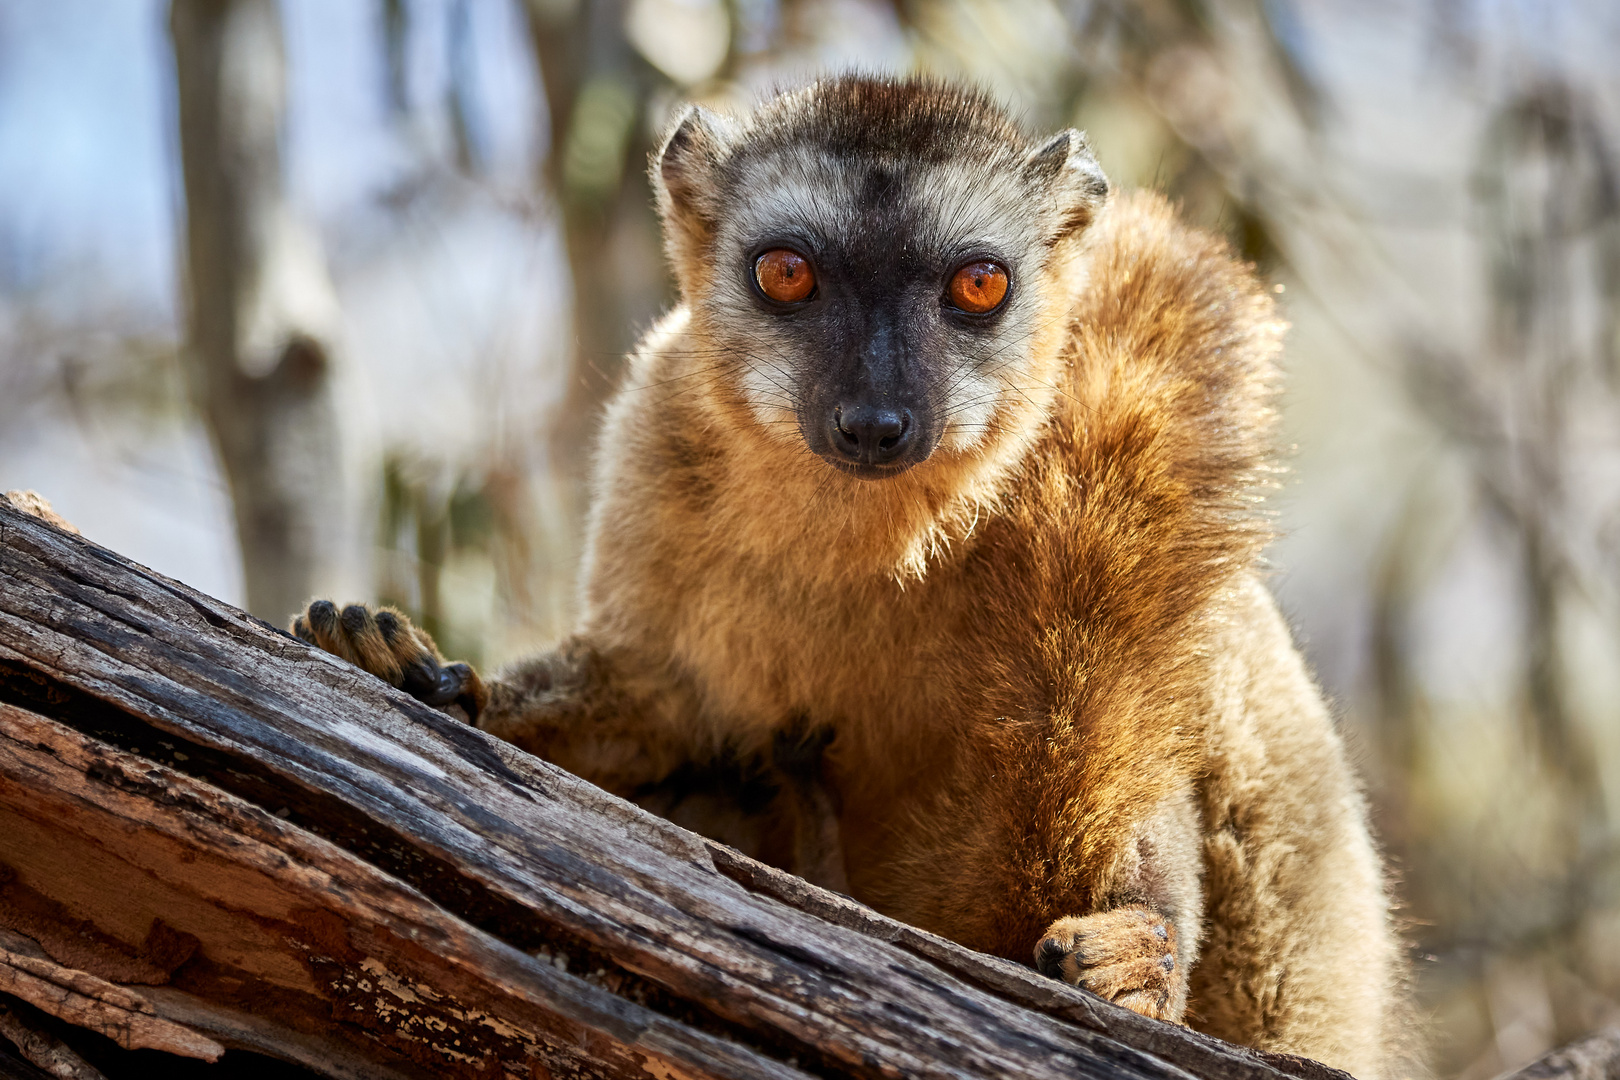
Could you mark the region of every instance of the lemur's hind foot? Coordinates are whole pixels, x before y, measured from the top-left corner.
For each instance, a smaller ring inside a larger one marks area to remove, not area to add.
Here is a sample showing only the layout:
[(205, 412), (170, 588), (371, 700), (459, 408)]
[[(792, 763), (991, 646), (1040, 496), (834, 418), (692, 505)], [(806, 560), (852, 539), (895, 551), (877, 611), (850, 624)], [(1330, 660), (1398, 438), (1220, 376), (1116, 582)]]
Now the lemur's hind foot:
[(1179, 1022), (1185, 1010), (1188, 988), (1187, 977), (1176, 960), (1176, 929), (1159, 913), (1143, 906), (1131, 905), (1083, 916), (1063, 918), (1053, 923), (1035, 950), (1036, 965), (1043, 974), (1086, 988), (1106, 999), (1151, 1018)]
[(350, 662), (429, 705), (469, 722), (475, 722), (487, 703), (488, 693), (477, 673), (466, 663), (447, 663), (430, 636), (395, 608), (383, 607), (374, 612), (360, 604), (351, 604), (340, 610), (329, 600), (316, 600), (292, 622), (291, 631), (301, 639)]

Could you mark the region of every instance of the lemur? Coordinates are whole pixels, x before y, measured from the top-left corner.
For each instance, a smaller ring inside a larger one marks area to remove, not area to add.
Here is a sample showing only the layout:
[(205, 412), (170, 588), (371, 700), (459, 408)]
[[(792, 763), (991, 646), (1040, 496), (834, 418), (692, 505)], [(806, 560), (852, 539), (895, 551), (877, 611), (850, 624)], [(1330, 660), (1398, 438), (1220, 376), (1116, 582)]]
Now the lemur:
[(779, 95), (740, 118), (688, 107), (654, 156), (650, 172), (681, 300), (642, 340), (600, 429), (577, 630), (557, 647), (483, 682), (394, 610), (315, 603), (293, 622), (296, 634), (585, 778), (971, 948), (1024, 962), (1141, 1013), (1258, 1047), (1314, 1057), (1370, 1080), (1386, 1073), (1402, 978), (1383, 874), (1341, 740), (1261, 576), (1281, 325), (1267, 291), (1215, 238), (1183, 225), (1160, 196), (1113, 193), (1083, 135), (1073, 129), (1035, 142), (986, 95), (937, 81), (844, 76)]

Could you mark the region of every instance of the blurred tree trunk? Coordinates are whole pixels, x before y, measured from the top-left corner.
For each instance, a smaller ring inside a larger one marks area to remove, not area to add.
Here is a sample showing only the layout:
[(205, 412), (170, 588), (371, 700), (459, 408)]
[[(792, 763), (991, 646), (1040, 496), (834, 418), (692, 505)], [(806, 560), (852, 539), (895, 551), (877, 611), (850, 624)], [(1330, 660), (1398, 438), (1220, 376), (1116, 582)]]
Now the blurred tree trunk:
[[(1378, 701), (1376, 740), (1382, 763), (1380, 800), (1390, 808), (1385, 834), (1408, 828), (1413, 779), (1420, 766), (1424, 715), (1421, 685), (1411, 656), (1410, 625), (1412, 600), (1422, 588), (1425, 529), (1433, 529), (1434, 494), (1429, 483), (1420, 481), (1411, 488), (1386, 539), (1372, 575), (1369, 664)], [(1391, 839), (1403, 847), (1408, 838), (1398, 834)]]
[(670, 295), (644, 165), (651, 141), (643, 118), (654, 74), (624, 37), (624, 0), (529, 0), (525, 5), (531, 42), (546, 100), (551, 142), (542, 178), (561, 212), (573, 289), (574, 352), (566, 397), (551, 430), (553, 467), (577, 483), (583, 479), (601, 407), (619, 379), (625, 353)]
[(1592, 737), (1571, 702), (1564, 608), (1574, 594), (1595, 595), (1601, 585), (1583, 562), (1576, 524), (1584, 495), (1577, 465), (1581, 450), (1571, 428), (1583, 405), (1612, 394), (1608, 346), (1598, 333), (1585, 342), (1575, 296), (1591, 285), (1599, 296), (1605, 287), (1580, 251), (1612, 216), (1616, 193), (1609, 147), (1583, 96), (1562, 80), (1551, 78), (1528, 86), (1504, 102), (1492, 118), (1482, 147), (1477, 191), (1484, 224), (1491, 304), (1494, 377), (1502, 388), (1496, 421), (1477, 426), (1475, 455), (1485, 486), (1499, 490), (1493, 501), (1517, 535), (1524, 619), (1527, 744), (1534, 747), (1564, 793), (1573, 865), (1571, 900), (1577, 902), (1609, 829)]
[(331, 389), (329, 335), (335, 304), (314, 237), (294, 220), (284, 201), (280, 144), (285, 107), (285, 76), (281, 24), (276, 0), (173, 0), (169, 16), (178, 87), (180, 150), (186, 200), (187, 373), (192, 395), (209, 429), (232, 495), (249, 610), (278, 625), (314, 591), (324, 538), (338, 521), (342, 491), (337, 424)]

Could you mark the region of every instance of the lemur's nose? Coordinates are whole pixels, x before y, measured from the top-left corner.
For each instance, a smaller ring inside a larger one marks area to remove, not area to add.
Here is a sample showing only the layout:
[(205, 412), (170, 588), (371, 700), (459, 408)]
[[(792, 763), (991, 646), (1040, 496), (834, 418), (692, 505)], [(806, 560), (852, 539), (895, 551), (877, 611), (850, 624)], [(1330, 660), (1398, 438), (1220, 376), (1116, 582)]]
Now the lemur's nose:
[(830, 442), (835, 452), (853, 462), (870, 465), (884, 465), (897, 461), (905, 454), (915, 429), (910, 411), (885, 405), (853, 404), (836, 406), (831, 413), (829, 425)]

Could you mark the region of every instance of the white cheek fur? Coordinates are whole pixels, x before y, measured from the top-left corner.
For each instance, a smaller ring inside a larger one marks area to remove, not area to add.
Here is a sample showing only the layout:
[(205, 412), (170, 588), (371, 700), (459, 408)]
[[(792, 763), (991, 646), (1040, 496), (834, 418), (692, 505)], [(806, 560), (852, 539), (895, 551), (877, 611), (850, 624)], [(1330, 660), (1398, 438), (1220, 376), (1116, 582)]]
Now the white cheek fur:
[(739, 387), (753, 414), (767, 437), (779, 441), (795, 441), (801, 438), (797, 425), (797, 414), (793, 401), (791, 374), (786, 368), (771, 361), (769, 357), (752, 356), (740, 367)]
[(990, 422), (1006, 389), (995, 375), (980, 373), (958, 376), (945, 405), (947, 421), (939, 447), (948, 451), (962, 453), (973, 449), (987, 437)]

